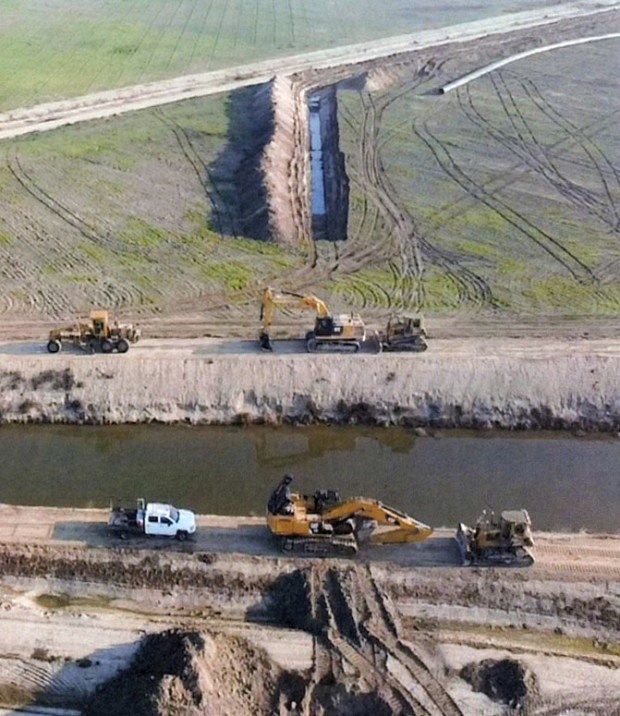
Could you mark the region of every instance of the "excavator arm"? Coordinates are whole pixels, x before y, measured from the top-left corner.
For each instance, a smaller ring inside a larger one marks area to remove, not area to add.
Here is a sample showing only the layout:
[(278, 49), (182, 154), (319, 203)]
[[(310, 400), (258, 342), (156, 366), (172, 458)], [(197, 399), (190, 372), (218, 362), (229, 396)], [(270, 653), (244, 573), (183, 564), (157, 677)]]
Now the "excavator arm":
[(351, 498), (334, 506), (322, 513), (322, 518), (325, 522), (334, 523), (357, 518), (373, 521), (381, 529), (373, 530), (369, 538), (371, 543), (392, 544), (422, 542), (432, 535), (432, 528), (395, 508), (390, 507), (379, 501), (363, 497)]
[(262, 325), (259, 337), (260, 346), (265, 350), (273, 350), (269, 334), (273, 319), (274, 312), (276, 308), (297, 308), (313, 310), (317, 316), (321, 318), (330, 316), (330, 312), (324, 301), (311, 294), (306, 295), (285, 291), (277, 291), (270, 287), (266, 287), (263, 292), (261, 302), (261, 311), (260, 316)]

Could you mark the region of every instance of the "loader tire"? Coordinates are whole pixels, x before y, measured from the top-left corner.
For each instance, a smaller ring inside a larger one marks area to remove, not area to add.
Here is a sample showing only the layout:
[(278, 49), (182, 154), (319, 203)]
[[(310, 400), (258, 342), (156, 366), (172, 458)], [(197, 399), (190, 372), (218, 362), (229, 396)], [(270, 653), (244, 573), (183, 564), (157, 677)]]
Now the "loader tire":
[(112, 352), (114, 347), (112, 342), (108, 339), (106, 338), (101, 341), (101, 349), (103, 353), (108, 354)]
[(61, 342), (57, 340), (50, 340), (47, 344), (47, 351), (52, 354), (60, 352), (61, 348)]
[(120, 339), (117, 344), (117, 349), (118, 353), (126, 353), (129, 349), (129, 342), (125, 339)]

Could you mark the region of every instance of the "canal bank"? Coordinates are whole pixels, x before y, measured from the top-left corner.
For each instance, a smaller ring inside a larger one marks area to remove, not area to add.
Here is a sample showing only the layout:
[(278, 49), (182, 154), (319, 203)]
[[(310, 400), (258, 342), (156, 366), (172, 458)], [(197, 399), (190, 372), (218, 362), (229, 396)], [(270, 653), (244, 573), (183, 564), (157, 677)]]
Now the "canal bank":
[(274, 354), (260, 354), (254, 341), (192, 340), (171, 339), (142, 341), (126, 355), (89, 355), (79, 352), (48, 355), (38, 343), (0, 345), (0, 419), (2, 423), (67, 423), (80, 424), (171, 423), (233, 425), (328, 424), (481, 429), (602, 431), (616, 434), (620, 429), (620, 343), (607, 340), (577, 341), (477, 340), (453, 339), (433, 341), (425, 354), (402, 354), (306, 355), (300, 341), (279, 341)]

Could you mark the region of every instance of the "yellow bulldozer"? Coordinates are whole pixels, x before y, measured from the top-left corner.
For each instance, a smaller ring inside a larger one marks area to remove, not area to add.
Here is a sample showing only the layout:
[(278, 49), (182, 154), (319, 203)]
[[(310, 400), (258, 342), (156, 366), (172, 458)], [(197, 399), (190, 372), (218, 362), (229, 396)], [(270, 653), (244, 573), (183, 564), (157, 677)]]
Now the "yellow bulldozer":
[(104, 353), (111, 353), (115, 350), (119, 353), (125, 353), (129, 350), (130, 344), (138, 341), (141, 335), (140, 329), (130, 324), (119, 324), (116, 320), (112, 321), (107, 310), (92, 310), (87, 320), (79, 321), (71, 326), (50, 331), (47, 344), (47, 350), (51, 353), (58, 353), (62, 348), (63, 343), (69, 343), (93, 353), (99, 350)]
[(524, 509), (502, 511), (499, 517), (485, 510), (473, 528), (460, 522), (455, 536), (465, 565), (480, 566), (502, 565), (529, 566), (534, 563), (534, 557), (530, 549), (534, 544), (529, 513)]
[(380, 345), (382, 351), (391, 352), (401, 351), (412, 352), (422, 352), (426, 350), (428, 346), (425, 340), (427, 334), (424, 326), (423, 317), (419, 314), (402, 314), (392, 316), (388, 321), (385, 331), (378, 338)]
[(381, 544), (401, 544), (422, 542), (432, 535), (433, 529), (408, 515), (377, 500), (364, 497), (341, 498), (338, 492), (331, 490), (317, 490), (312, 496), (290, 492), (291, 475), (286, 475), (270, 496), (267, 508), (267, 524), (271, 532), (278, 540), (283, 552), (298, 552), (320, 556), (342, 555), (349, 556), (355, 555), (362, 543)]
[(259, 343), (262, 350), (273, 351), (273, 346), (270, 334), (275, 309), (300, 308), (314, 311), (316, 315), (314, 328), (305, 334), (306, 348), (308, 352), (327, 351), (350, 351), (355, 352), (360, 349), (360, 344), (366, 340), (366, 328), (358, 313), (342, 314), (332, 314), (324, 301), (311, 294), (306, 295), (287, 291), (278, 291), (268, 286), (263, 292), (261, 299), (261, 317), (262, 325), (259, 335)]

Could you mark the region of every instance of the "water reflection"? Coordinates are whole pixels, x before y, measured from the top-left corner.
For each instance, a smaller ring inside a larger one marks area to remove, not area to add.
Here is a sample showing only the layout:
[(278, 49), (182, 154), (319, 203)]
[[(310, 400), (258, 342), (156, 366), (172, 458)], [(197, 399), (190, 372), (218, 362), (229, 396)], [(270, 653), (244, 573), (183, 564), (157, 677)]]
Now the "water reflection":
[(0, 429), (0, 501), (6, 503), (74, 506), (107, 506), (110, 496), (167, 499), (203, 512), (227, 514), (262, 514), (270, 489), (285, 471), (294, 473), (298, 490), (311, 491), (322, 486), (337, 489), (344, 495), (367, 495), (410, 512), (417, 518), (435, 526), (452, 525), (461, 520), (473, 521), (484, 506), (493, 509), (524, 507), (530, 510), (537, 529), (619, 531), (620, 485), (617, 466), (620, 455), (620, 441), (609, 439), (582, 439), (553, 435), (483, 437), (478, 434), (447, 434), (443, 439), (417, 438), (411, 430), (348, 427), (244, 428), (157, 426), (71, 427), (57, 426), (5, 426)]

